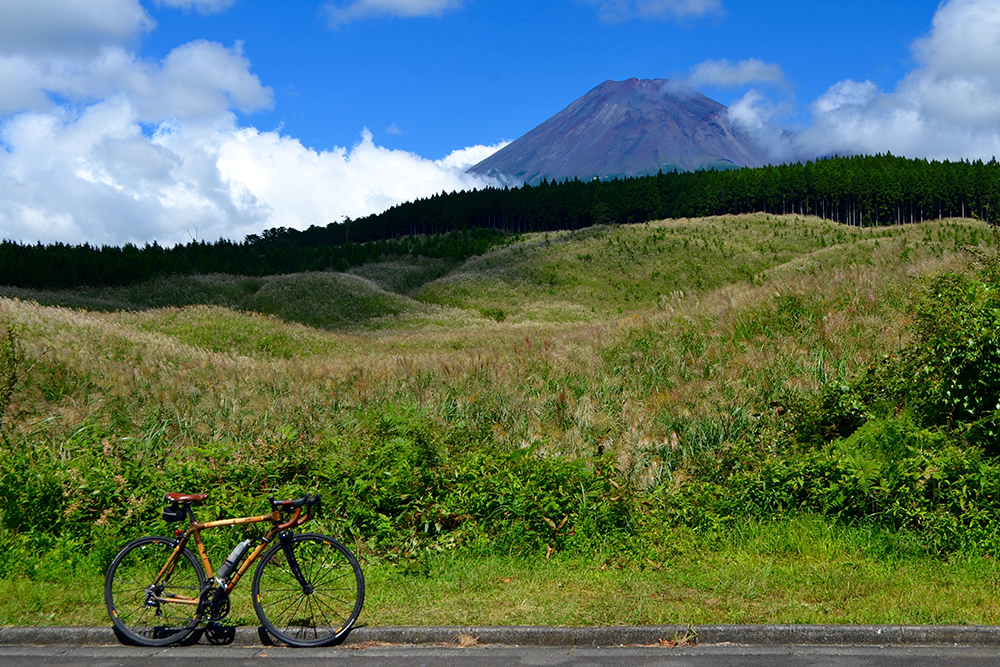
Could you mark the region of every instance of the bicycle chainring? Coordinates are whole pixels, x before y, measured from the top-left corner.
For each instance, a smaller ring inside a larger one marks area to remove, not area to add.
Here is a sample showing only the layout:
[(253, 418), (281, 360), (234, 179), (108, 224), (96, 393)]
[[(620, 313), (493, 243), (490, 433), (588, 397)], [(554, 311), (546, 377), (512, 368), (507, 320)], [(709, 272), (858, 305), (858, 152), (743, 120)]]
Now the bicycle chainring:
[(223, 587), (213, 587), (204, 591), (201, 595), (199, 603), (199, 610), (205, 619), (210, 623), (216, 623), (221, 621), (227, 617), (230, 611), (230, 596)]

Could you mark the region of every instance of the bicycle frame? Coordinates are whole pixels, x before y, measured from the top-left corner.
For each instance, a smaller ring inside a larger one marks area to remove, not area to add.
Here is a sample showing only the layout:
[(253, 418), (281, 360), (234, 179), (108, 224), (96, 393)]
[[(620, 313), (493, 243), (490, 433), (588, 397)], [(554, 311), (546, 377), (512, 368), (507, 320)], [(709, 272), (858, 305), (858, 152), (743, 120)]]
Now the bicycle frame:
[[(294, 513), (288, 521), (282, 522), (282, 511), (276, 508), (272, 513), (257, 516), (202, 522), (197, 521), (191, 506), (187, 504), (186, 508), (191, 521), (190, 525), (178, 539), (173, 551), (153, 582), (153, 586), (158, 585), (171, 574), (175, 565), (183, 550), (193, 538), (207, 578), (222, 587), (222, 583), (216, 579), (201, 536), (201, 532), (212, 528), (270, 522), (274, 524), (260, 540), (256, 548), (247, 555), (238, 569), (232, 575), (223, 589), (228, 595), (252, 565), (273, 541), (275, 537), (280, 537), (285, 531), (299, 527), (311, 519), (307, 511), (303, 516), (302, 507), (295, 508)], [(200, 598), (175, 597), (165, 598), (156, 595), (157, 602), (199, 606), (202, 603)]]

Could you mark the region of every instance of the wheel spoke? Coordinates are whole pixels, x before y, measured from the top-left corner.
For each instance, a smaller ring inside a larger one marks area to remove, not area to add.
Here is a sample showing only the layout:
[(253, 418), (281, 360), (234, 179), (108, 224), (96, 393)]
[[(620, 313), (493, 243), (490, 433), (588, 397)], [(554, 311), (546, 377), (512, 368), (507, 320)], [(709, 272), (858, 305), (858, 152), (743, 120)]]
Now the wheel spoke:
[[(113, 561), (106, 579), (105, 601), (116, 627), (130, 640), (141, 645), (158, 646), (166, 645), (187, 636), (196, 625), (199, 619), (195, 607), (179, 601), (193, 599), (191, 592), (200, 591), (204, 584), (204, 573), (192, 553), (186, 549), (177, 555), (168, 575), (155, 589), (151, 587), (153, 581), (174, 552), (174, 542), (166, 538), (143, 538), (125, 547)], [(151, 595), (156, 595), (156, 602), (152, 601)]]
[(291, 547), (306, 588), (294, 577), (282, 547), (277, 545), (266, 554), (254, 578), (254, 593), (255, 607), (265, 627), (279, 639), (293, 645), (306, 646), (317, 646), (329, 643), (352, 626), (363, 602), (363, 579), (359, 568), (346, 550), (336, 545), (333, 539), (310, 535), (292, 537)]

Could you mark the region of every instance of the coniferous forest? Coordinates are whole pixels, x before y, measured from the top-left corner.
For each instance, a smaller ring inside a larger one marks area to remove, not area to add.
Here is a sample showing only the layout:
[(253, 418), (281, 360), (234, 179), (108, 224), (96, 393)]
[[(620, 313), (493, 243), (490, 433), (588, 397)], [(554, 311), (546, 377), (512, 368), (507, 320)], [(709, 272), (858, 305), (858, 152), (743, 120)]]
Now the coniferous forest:
[(0, 284), (19, 287), (46, 288), (123, 285), (164, 275), (222, 273), (258, 276), (318, 270), (343, 270), (380, 257), (414, 255), (461, 260), (481, 253), (513, 234), (536, 231), (576, 229), (601, 224), (625, 224), (657, 219), (763, 212), (812, 215), (853, 226), (895, 225), (947, 217), (974, 217), (993, 224), (1000, 208), (1000, 162), (942, 162), (903, 158), (889, 155), (837, 157), (803, 163), (719, 171), (671, 172), (644, 177), (584, 182), (578, 180), (440, 194), (393, 207), (380, 214), (298, 230), (279, 227), (246, 237), (242, 242), (221, 239), (212, 243), (201, 241), (165, 248), (155, 243), (142, 246), (43, 245), (6, 241), (0, 244)]

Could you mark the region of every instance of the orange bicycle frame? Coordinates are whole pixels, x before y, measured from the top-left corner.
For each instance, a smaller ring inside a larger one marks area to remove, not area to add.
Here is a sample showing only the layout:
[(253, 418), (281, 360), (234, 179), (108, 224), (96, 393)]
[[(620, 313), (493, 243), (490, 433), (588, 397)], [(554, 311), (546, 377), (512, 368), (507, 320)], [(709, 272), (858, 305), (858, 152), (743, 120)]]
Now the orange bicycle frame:
[[(288, 521), (282, 522), (282, 513), (279, 508), (268, 514), (204, 522), (192, 521), (184, 533), (179, 538), (172, 553), (154, 580), (154, 586), (169, 577), (182, 551), (193, 536), (198, 554), (208, 579), (215, 579), (215, 574), (208, 557), (201, 535), (201, 531), (213, 528), (266, 522), (270, 521), (274, 524), (259, 541), (255, 549), (245, 558), (239, 568), (233, 573), (225, 587), (225, 593), (230, 593), (252, 564), (257, 560), (268, 545), (283, 531), (301, 526), (310, 520), (308, 512), (303, 515), (302, 508), (298, 506)], [(194, 605), (200, 605), (200, 598), (179, 597), (157, 598), (157, 602)], [(189, 507), (190, 516), (194, 516)]]

